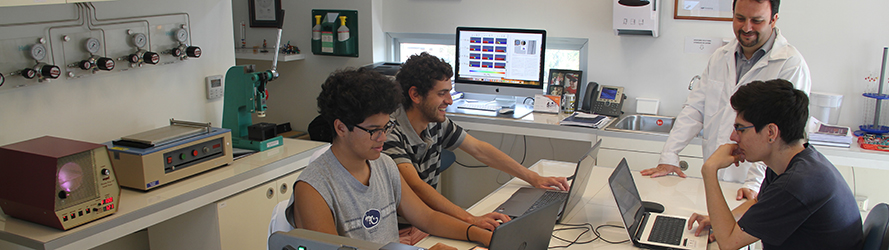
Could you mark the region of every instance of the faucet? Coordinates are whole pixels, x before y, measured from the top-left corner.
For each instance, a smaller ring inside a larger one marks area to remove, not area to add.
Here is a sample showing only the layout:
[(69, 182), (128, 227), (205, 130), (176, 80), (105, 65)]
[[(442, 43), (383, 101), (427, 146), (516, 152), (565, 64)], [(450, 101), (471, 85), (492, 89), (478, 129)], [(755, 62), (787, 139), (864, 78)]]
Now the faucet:
[(701, 79), (700, 75), (695, 75), (690, 81), (688, 86), (688, 90), (692, 90), (694, 86), (696, 81), (700, 81)]

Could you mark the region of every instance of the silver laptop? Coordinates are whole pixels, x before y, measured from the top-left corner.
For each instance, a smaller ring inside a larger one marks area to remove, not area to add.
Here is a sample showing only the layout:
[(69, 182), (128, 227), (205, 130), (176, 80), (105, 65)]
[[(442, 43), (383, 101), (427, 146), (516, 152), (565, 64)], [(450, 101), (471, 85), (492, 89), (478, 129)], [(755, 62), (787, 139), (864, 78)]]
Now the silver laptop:
[(561, 222), (562, 216), (567, 214), (581, 201), (592, 171), (597, 163), (597, 156), (602, 140), (600, 139), (578, 162), (574, 174), (567, 179), (572, 180), (568, 191), (563, 191), (547, 190), (530, 187), (523, 187), (518, 190), (506, 201), (498, 207), (495, 211), (514, 218), (522, 216), (550, 203), (561, 203), (560, 207), (557, 222)]
[(645, 212), (642, 205), (642, 201), (625, 158), (624, 158), (615, 169), (609, 178), (609, 186), (614, 197), (629, 237), (636, 246), (642, 246), (662, 248), (685, 249), (707, 249), (709, 233), (705, 233), (700, 236), (695, 236), (693, 230), (686, 230), (687, 217), (664, 215)]
[(556, 221), (556, 217), (559, 211), (560, 204), (556, 203), (551, 203), (522, 216), (505, 223), (497, 227), (493, 232), (488, 250), (544, 250), (548, 249), (549, 244)]

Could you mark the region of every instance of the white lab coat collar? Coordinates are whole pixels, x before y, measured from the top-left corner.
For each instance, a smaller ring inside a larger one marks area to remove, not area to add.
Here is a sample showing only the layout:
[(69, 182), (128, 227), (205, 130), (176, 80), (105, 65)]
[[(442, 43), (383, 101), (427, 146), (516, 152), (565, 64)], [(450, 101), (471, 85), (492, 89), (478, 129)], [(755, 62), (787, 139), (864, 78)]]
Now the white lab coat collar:
[[(776, 36), (772, 47), (763, 58), (758, 61), (748, 72), (754, 72), (765, 67), (770, 63), (786, 60), (794, 55), (784, 48), (790, 45), (780, 32), (779, 28), (775, 27), (774, 30)], [(718, 48), (723, 57), (732, 58), (737, 48), (739, 43), (737, 39), (733, 39), (728, 45)], [(737, 67), (733, 60), (725, 60), (726, 66), (733, 79), (737, 79)], [(737, 82), (739, 83), (736, 87), (743, 85), (751, 81), (747, 78), (753, 77), (754, 74), (744, 74), (746, 75)]]

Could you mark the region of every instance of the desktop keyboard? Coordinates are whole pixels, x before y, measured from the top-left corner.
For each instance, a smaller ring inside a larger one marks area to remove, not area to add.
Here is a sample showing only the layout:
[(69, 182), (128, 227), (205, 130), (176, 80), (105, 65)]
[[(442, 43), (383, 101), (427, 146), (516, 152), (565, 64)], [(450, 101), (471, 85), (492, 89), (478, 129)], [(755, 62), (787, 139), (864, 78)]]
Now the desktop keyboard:
[(481, 110), (492, 111), (496, 111), (500, 110), (501, 106), (495, 103), (484, 103), (475, 102), (471, 103), (465, 103), (461, 104), (456, 108), (470, 109)]
[(658, 216), (654, 223), (649, 236), (648, 241), (676, 245), (680, 245), (686, 220), (681, 218), (668, 217), (664, 216)]

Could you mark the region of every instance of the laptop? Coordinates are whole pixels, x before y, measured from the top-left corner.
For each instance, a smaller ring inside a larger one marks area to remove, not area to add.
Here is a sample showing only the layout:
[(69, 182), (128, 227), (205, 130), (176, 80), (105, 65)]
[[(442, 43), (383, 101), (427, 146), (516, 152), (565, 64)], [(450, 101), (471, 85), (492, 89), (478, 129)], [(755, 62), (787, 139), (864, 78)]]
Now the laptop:
[(709, 232), (699, 236), (695, 236), (693, 230), (686, 230), (688, 217), (665, 215), (645, 212), (640, 195), (634, 181), (625, 157), (615, 169), (609, 178), (608, 182), (629, 237), (636, 246), (643, 247), (682, 249), (707, 249)]
[(560, 209), (560, 203), (550, 203), (525, 215), (505, 223), (497, 227), (493, 232), (488, 250), (544, 250), (548, 249), (549, 244), (556, 221), (556, 217)]
[(574, 175), (567, 178), (572, 181), (568, 191), (545, 190), (532, 187), (523, 187), (518, 190), (506, 201), (499, 206), (495, 211), (514, 218), (520, 217), (550, 203), (561, 203), (556, 221), (561, 223), (561, 219), (582, 200), (583, 194), (589, 181), (593, 168), (597, 163), (597, 155), (602, 141), (601, 139), (578, 161)]

